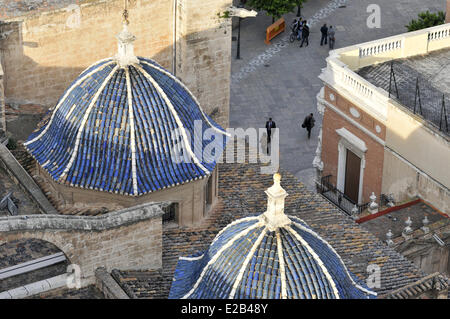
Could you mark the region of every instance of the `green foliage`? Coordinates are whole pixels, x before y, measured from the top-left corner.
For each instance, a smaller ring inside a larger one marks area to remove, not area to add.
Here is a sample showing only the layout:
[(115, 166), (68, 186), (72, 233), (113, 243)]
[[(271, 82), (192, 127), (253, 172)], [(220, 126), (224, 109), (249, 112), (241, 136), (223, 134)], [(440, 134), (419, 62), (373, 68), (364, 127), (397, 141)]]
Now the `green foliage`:
[(225, 10), (221, 16), (220, 12), (218, 13), (217, 14), (219, 18), (223, 18), (226, 19), (231, 18), (230, 11), (227, 10), (226, 12)]
[(301, 8), (303, 8), (303, 4), (307, 2), (309, 0), (296, 0), (296, 5)]
[(247, 0), (246, 4), (256, 10), (263, 10), (274, 19), (279, 19), (282, 15), (293, 11), (300, 1), (305, 1), (303, 0)]
[(442, 10), (436, 13), (431, 13), (428, 11), (425, 12), (422, 12), (418, 14), (419, 19), (415, 20), (414, 18), (407, 26), (406, 24), (408, 31), (414, 31), (443, 24), (445, 23), (445, 14)]

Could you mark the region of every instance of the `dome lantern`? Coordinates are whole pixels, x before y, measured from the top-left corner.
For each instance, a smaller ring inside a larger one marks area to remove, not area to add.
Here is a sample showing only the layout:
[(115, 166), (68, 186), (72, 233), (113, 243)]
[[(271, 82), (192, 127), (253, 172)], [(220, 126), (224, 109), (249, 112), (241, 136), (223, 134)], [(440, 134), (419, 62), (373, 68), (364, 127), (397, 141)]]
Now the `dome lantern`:
[(265, 212), (264, 216), (269, 230), (273, 231), (280, 227), (290, 224), (290, 219), (284, 214), (285, 198), (289, 195), (281, 186), (281, 175), (277, 172), (273, 177), (274, 182), (273, 186), (272, 186), (265, 191), (268, 197), (267, 211)]

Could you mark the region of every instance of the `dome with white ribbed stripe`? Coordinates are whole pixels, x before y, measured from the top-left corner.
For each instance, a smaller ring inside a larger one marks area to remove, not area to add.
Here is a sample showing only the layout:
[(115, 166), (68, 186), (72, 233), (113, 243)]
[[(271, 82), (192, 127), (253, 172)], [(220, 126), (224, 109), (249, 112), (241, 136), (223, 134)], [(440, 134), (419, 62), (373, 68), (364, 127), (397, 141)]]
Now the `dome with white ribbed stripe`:
[(222, 128), (204, 113), (195, 97), (182, 82), (154, 61), (134, 55), (132, 42), (136, 39), (128, 31), (126, 23), (122, 32), (118, 35), (119, 43), (119, 51), (116, 56), (100, 61), (89, 67), (68, 87), (57, 103), (46, 123), (29, 137), (24, 145), (41, 167), (45, 169), (55, 181), (71, 186), (136, 196), (175, 186), (208, 176), (214, 169), (218, 155), (222, 152), (225, 142), (216, 147), (212, 153), (202, 151), (209, 142), (203, 138), (205, 130), (210, 129), (221, 136), (225, 134)]
[(239, 299), (252, 298), (282, 299), (287, 298), (312, 299), (347, 299), (374, 298), (376, 294), (365, 286), (359, 279), (349, 272), (343, 261), (331, 245), (310, 228), (302, 219), (284, 214), (284, 200), (287, 194), (280, 185), (280, 174), (275, 174), (274, 185), (266, 191), (268, 198), (268, 210), (262, 215), (240, 219), (225, 227), (215, 238), (209, 248), (205, 253), (187, 257), (181, 257), (176, 268), (169, 298), (235, 298)]

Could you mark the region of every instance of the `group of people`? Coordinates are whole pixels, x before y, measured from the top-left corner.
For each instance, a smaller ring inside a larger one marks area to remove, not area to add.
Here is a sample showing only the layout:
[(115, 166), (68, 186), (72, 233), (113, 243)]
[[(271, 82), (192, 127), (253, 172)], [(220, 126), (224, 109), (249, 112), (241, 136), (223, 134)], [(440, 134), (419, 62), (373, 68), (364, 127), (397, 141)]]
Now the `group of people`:
[(321, 28), (320, 30), (322, 35), (320, 44), (321, 46), (325, 44), (326, 46), (327, 42), (327, 38), (328, 39), (329, 45), (330, 50), (334, 49), (335, 37), (335, 32), (332, 26), (328, 27), (327, 28), (327, 24), (324, 24)]
[(303, 45), (306, 41), (306, 46), (310, 45), (309, 44), (310, 25), (308, 24), (307, 20), (303, 20), (302, 17), (297, 18), (299, 19), (294, 19), (293, 23), (292, 24), (292, 30), (296, 35), (297, 33), (297, 39), (301, 42), (300, 47), (303, 47)]
[[(297, 35), (297, 39), (301, 42), (300, 47), (302, 47), (305, 42), (307, 47), (309, 44), (310, 26), (307, 21), (308, 20), (304, 20), (300, 17), (294, 20), (291, 27), (293, 32)], [(325, 44), (329, 43), (329, 47), (331, 50), (334, 49), (335, 39), (335, 32), (332, 26), (328, 27), (325, 23), (320, 30), (322, 35), (320, 45), (322, 46)]]

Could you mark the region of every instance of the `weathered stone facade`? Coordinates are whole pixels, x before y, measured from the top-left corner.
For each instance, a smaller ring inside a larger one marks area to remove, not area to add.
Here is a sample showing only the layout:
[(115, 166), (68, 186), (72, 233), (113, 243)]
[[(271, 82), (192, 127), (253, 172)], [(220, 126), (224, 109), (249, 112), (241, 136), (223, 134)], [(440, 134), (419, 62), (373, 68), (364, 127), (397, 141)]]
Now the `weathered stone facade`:
[[(15, 18), (6, 19), (1, 25), (2, 33), (5, 37), (2, 41), (2, 55), (5, 77), (5, 90), (6, 102), (16, 105), (29, 104), (39, 104), (48, 107), (54, 106), (60, 96), (72, 81), (87, 67), (98, 60), (115, 55), (117, 51), (116, 36), (120, 31), (122, 23), (123, 0), (97, 0), (95, 1), (83, 1), (74, 7), (46, 12), (31, 12), (27, 15)], [(152, 58), (179, 77), (197, 97), (204, 110), (209, 114), (223, 127), (228, 127), (229, 101), (229, 83), (231, 67), (231, 19), (220, 19), (217, 14), (224, 11), (231, 4), (231, 0), (214, 0), (202, 1), (201, 7), (196, 0), (169, 0), (147, 1), (136, 0), (129, 9), (130, 29), (136, 36), (135, 51), (137, 55)]]
[[(36, 179), (43, 180), (40, 184), (57, 205), (57, 211), (64, 212), (73, 208), (77, 210), (81, 210), (89, 208), (95, 210), (101, 210), (105, 208), (110, 211), (116, 210), (152, 202), (173, 202), (178, 204), (178, 212), (175, 218), (177, 223), (181, 226), (191, 225), (199, 223), (217, 203), (218, 199), (218, 169), (216, 168), (209, 177), (168, 188), (137, 197), (112, 193), (101, 191), (68, 186), (54, 181), (49, 174), (36, 163), (35, 165), (36, 169), (33, 175)], [(207, 199), (207, 194), (211, 195)]]
[(100, 217), (92, 217), (49, 215), (39, 215), (23, 217), (0, 217), (0, 245), (6, 242), (22, 239), (33, 238), (44, 240), (53, 244), (61, 250), (72, 264), (80, 265), (82, 286), (95, 283), (95, 268), (104, 267), (109, 271), (114, 268), (123, 269), (158, 269), (162, 267), (162, 236), (161, 209), (155, 204), (147, 204), (107, 214)]

